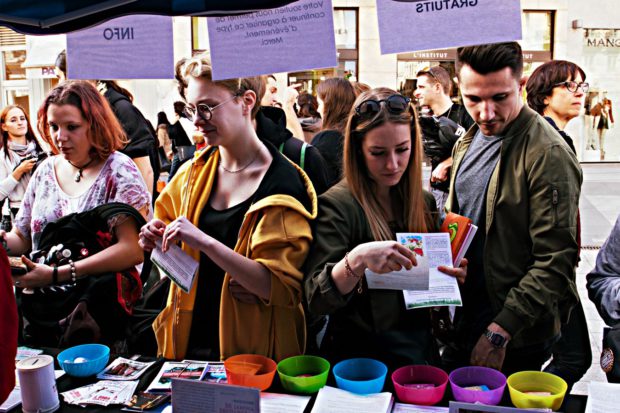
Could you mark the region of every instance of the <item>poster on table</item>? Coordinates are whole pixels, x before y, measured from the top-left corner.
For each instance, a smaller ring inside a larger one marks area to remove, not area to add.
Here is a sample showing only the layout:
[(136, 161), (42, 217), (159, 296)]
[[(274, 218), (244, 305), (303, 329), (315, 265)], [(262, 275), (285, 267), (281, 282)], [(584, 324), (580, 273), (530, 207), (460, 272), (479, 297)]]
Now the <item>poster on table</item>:
[(249, 14), (207, 18), (210, 49), (213, 69), (213, 76), (215, 80), (303, 70), (338, 66), (333, 21), (332, 4), (331, 0), (300, 0), (279, 8), (263, 10)]
[(140, 15), (132, 15), (113, 19), (93, 27), (67, 34), (67, 74), (69, 79), (172, 79), (174, 75), (173, 36), (173, 27), (172, 18), (168, 16)]
[(376, 0), (381, 53), (385, 54), (456, 47), (489, 43), (520, 40), (522, 36), (520, 0)]

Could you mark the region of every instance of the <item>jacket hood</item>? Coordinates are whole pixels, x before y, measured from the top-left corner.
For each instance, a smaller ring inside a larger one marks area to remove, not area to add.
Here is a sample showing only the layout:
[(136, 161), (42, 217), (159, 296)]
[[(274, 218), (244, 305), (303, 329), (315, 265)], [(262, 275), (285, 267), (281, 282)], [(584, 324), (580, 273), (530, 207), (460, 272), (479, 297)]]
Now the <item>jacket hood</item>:
[(256, 116), (256, 131), (259, 138), (264, 141), (268, 141), (277, 148), (278, 147), (289, 139), (293, 137), (293, 135), (286, 127), (286, 117), (285, 112), (281, 109), (276, 107), (262, 106)]

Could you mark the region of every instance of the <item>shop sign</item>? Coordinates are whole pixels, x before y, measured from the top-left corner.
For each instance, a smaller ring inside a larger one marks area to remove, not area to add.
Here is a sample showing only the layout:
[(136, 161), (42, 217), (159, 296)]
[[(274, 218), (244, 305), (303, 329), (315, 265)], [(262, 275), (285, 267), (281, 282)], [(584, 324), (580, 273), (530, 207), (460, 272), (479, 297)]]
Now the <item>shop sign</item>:
[(601, 48), (620, 48), (620, 29), (585, 29), (584, 34), (584, 44), (586, 47)]
[(207, 18), (209, 39), (213, 70), (213, 76), (215, 80), (250, 76), (281, 72), (289, 72), (337, 66), (337, 59), (331, 0), (301, 0), (279, 8), (263, 10), (247, 14)]
[(110, 20), (94, 27), (67, 34), (67, 67), (69, 79), (172, 79), (174, 75), (173, 34), (172, 18), (168, 16), (142, 15), (131, 15)]
[(518, 40), (522, 38), (520, 0), (376, 0), (379, 27), (381, 54), (437, 49)]

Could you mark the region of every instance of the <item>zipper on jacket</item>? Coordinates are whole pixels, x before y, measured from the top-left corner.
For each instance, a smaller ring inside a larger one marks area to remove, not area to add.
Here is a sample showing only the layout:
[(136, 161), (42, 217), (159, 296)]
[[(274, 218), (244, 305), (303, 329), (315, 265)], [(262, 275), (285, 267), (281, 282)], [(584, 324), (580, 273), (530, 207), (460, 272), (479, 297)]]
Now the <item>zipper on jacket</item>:
[(552, 197), (553, 217), (553, 221), (554, 225), (558, 225), (558, 212), (559, 196), (559, 192), (557, 188), (556, 187), (552, 187)]

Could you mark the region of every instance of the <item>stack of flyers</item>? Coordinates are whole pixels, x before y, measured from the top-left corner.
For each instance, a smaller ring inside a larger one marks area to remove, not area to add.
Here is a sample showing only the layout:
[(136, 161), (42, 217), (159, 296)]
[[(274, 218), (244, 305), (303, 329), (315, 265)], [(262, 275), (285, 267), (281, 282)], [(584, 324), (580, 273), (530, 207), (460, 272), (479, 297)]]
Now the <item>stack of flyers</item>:
[(185, 360), (180, 362), (165, 362), (160, 371), (152, 382), (148, 387), (146, 392), (171, 391), (172, 378), (180, 378), (190, 380), (202, 380), (202, 379), (206, 373), (206, 367), (208, 363), (200, 361)]
[(143, 362), (127, 359), (122, 357), (118, 357), (100, 373), (97, 376), (98, 379), (107, 380), (123, 380), (125, 381), (138, 379), (154, 362)]
[(224, 362), (208, 362), (205, 371), (205, 373), (201, 380), (203, 381), (219, 383), (227, 383), (226, 370), (225, 372)]
[(138, 385), (139, 381), (111, 381), (103, 380), (91, 385), (78, 388), (62, 393), (65, 403), (79, 405), (83, 407), (90, 404), (105, 406), (113, 404), (125, 404), (129, 402)]
[(33, 356), (35, 356), (43, 353), (43, 350), (30, 348), (25, 346), (21, 346), (19, 347), (18, 347), (16, 356), (15, 361), (17, 362)]
[(133, 395), (132, 399), (126, 404), (127, 407), (123, 408), (122, 411), (127, 411), (140, 412), (153, 409), (158, 406), (163, 405), (161, 404), (169, 401), (171, 395), (168, 393), (156, 393), (138, 392), (137, 394)]

